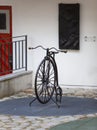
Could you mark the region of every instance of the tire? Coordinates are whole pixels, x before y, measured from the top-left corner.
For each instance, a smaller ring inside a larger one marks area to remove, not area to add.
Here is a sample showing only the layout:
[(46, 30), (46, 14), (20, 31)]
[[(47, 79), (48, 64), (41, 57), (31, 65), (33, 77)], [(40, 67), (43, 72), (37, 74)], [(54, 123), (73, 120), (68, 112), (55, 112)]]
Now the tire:
[(54, 92), (55, 86), (55, 76), (56, 72), (55, 74), (54, 64), (52, 60), (48, 57), (45, 57), (44, 59), (40, 64), (37, 70), (35, 78), (35, 93), (37, 98), (40, 103), (45, 104), (51, 100), (49, 99), (51, 99)]
[(56, 88), (56, 102), (57, 102), (61, 103), (62, 95), (62, 91), (61, 87), (58, 86), (58, 88)]

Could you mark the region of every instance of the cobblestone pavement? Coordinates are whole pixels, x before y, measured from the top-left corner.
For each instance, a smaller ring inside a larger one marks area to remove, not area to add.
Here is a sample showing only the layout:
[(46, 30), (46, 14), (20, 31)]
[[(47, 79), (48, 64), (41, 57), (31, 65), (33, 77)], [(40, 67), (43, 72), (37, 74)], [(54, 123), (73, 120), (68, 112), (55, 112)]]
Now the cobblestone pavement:
[[(90, 117), (97, 117), (97, 113), (93, 114), (83, 115), (67, 116), (57, 116), (43, 117), (29, 116), (31, 117), (27, 116), (18, 116), (4, 115), (0, 115), (0, 130), (50, 130), (48, 129), (56, 125), (67, 122), (76, 120), (85, 118)], [(19, 98), (27, 96), (32, 96), (32, 94), (31, 90), (28, 90), (17, 94), (16, 95), (1, 99), (0, 101), (2, 101), (14, 98)]]

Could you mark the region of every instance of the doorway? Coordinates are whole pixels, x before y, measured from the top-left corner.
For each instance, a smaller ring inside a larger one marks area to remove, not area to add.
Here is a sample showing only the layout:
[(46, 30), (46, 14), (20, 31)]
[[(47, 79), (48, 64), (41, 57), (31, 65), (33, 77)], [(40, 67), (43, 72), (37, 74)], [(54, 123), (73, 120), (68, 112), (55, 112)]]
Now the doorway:
[(3, 75), (7, 74), (12, 73), (12, 7), (10, 6), (0, 6), (0, 76)]

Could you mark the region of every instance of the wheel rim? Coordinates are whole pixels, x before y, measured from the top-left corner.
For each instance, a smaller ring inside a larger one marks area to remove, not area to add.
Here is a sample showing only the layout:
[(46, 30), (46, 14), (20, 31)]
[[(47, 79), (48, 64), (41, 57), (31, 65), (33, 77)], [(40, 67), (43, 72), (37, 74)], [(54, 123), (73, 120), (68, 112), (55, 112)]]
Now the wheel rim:
[(53, 94), (54, 90), (55, 82), (55, 75), (54, 66), (53, 62), (49, 59), (46, 59), (42, 61), (37, 71), (35, 81), (35, 89), (36, 95), (39, 101), (44, 104), (48, 102), (51, 98)]

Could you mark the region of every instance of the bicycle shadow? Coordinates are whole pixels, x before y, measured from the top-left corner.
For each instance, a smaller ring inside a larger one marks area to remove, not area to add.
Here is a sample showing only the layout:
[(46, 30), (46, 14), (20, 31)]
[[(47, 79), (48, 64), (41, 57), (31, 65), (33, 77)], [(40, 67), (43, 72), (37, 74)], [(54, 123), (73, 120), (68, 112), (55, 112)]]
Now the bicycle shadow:
[(88, 98), (83, 98), (71, 97), (67, 97), (63, 96), (62, 98), (62, 102), (60, 108), (58, 108), (56, 104), (51, 100), (50, 102), (46, 104), (43, 104), (39, 103), (36, 99), (32, 104), (30, 108), (29, 104), (32, 100), (32, 98), (28, 98), (28, 97), (16, 99), (11, 99), (4, 101), (0, 101), (0, 114), (14, 115), (25, 116), (62, 116), (75, 115), (92, 114), (97, 113), (97, 101), (96, 99)]

